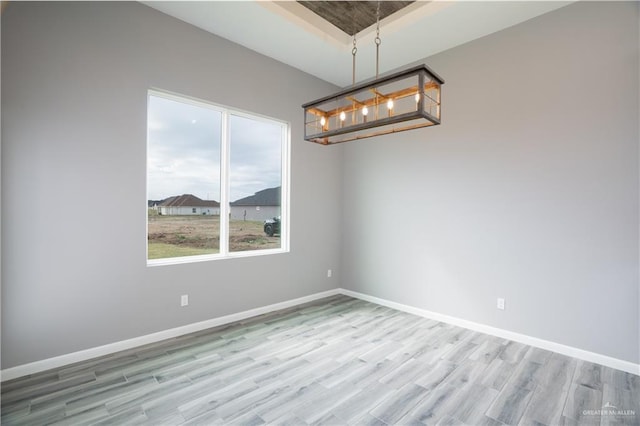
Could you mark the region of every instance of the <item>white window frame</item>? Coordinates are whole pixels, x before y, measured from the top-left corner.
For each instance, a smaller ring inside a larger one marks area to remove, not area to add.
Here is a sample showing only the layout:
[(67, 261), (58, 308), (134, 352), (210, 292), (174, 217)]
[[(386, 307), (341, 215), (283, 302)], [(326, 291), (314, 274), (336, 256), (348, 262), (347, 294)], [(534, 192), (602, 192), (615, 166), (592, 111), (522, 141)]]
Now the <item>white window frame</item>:
[[(154, 96), (213, 110), (222, 113), (221, 127), (220, 168), (220, 246), (219, 253), (156, 259), (148, 259), (148, 200), (145, 199), (146, 242), (145, 247), (147, 266), (171, 265), (206, 261), (250, 257), (286, 253), (290, 252), (290, 160), (291, 126), (289, 122), (264, 115), (246, 111), (187, 96), (156, 89), (149, 89), (147, 95), (147, 114), (149, 106), (149, 97)], [(280, 210), (281, 218), (280, 241), (280, 248), (233, 252), (229, 252), (230, 192), (230, 153), (229, 120), (231, 115), (274, 124), (280, 125), (282, 129), (281, 148), (281, 202)], [(149, 127), (147, 122), (146, 169), (146, 198), (148, 198), (148, 162), (149, 140)]]

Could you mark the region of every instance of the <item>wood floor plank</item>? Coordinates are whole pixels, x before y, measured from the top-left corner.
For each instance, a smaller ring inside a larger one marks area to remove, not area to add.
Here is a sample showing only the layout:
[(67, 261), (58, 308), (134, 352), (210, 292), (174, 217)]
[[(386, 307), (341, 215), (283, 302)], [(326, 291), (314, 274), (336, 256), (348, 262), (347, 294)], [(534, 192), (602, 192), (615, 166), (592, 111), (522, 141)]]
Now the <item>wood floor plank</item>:
[(399, 389), (409, 382), (416, 382), (416, 379), (428, 372), (432, 371), (433, 367), (429, 364), (414, 359), (410, 359), (398, 368), (381, 377), (379, 381), (395, 389)]
[(264, 383), (268, 383), (274, 381), (284, 381), (288, 378), (295, 375), (308, 368), (313, 364), (302, 358), (293, 358), (293, 359), (275, 364), (270, 368), (265, 369), (261, 371), (253, 372), (250, 378), (256, 383), (260, 385)]
[(544, 364), (553, 354), (553, 352), (544, 349), (533, 347), (529, 347), (529, 348), (525, 355), (526, 360), (540, 364)]
[(86, 424), (94, 423), (100, 421), (107, 419), (110, 415), (109, 411), (108, 411), (104, 405), (92, 407), (82, 411), (76, 412), (72, 414), (66, 413), (66, 416), (58, 421), (50, 423), (53, 425), (63, 425)]
[(307, 424), (314, 426), (333, 426), (341, 424), (340, 420), (337, 418), (331, 413), (328, 413), (316, 421)]
[(355, 358), (350, 361), (342, 364), (337, 368), (328, 372), (317, 379), (316, 381), (327, 388), (331, 388), (347, 380), (349, 374), (353, 374), (366, 369), (367, 363), (359, 358)]
[(105, 369), (111, 367), (111, 366), (120, 367), (130, 362), (134, 362), (140, 359), (139, 356), (134, 353), (126, 353), (103, 357), (101, 357), (97, 360), (88, 362), (74, 364), (74, 365), (60, 369), (58, 372), (59, 379), (63, 379), (84, 374), (90, 374), (95, 372), (97, 367)]
[(241, 396), (216, 407), (216, 412), (221, 418), (227, 422), (234, 422), (236, 418), (250, 413), (254, 410), (277, 399), (281, 394), (291, 390), (291, 386), (288, 384), (275, 382), (267, 386), (259, 387)]
[(92, 426), (111, 426), (109, 425), (118, 426), (126, 425), (128, 426), (149, 424), (149, 420), (142, 409), (139, 407), (134, 407), (132, 410), (124, 411), (118, 414), (98, 421), (92, 422)]
[(563, 416), (574, 420), (579, 424), (591, 425), (601, 423), (601, 417), (599, 413), (603, 406), (602, 397), (602, 391), (597, 390), (592, 388), (575, 383), (573, 383), (570, 388), (563, 412)]
[(449, 415), (445, 415), (436, 421), (435, 426), (467, 426), (467, 424)]
[(360, 392), (360, 389), (354, 387), (347, 383), (342, 385), (337, 389), (328, 389), (324, 392), (313, 396), (306, 403), (294, 410), (297, 417), (309, 424), (320, 421), (324, 416), (332, 412), (332, 410), (345, 400), (349, 399)]
[(140, 377), (125, 382), (103, 387), (95, 387), (88, 389), (80, 394), (70, 396), (66, 401), (66, 409), (68, 414), (73, 414), (77, 412), (85, 410), (92, 407), (103, 405), (115, 399), (122, 398), (132, 394), (153, 390), (157, 385), (157, 381), (152, 377)]
[[(8, 424), (8, 419), (14, 419), (24, 417), (30, 414), (31, 402), (30, 400), (22, 400), (8, 404), (0, 401), (2, 410), (0, 417), (0, 424)], [(58, 406), (63, 406), (62, 402), (55, 405)], [(53, 405), (49, 405), (44, 408), (49, 408)]]
[(23, 390), (34, 385), (39, 386), (57, 382), (60, 378), (60, 370), (52, 370), (26, 376), (20, 378), (9, 380), (2, 382), (1, 391), (3, 396), (8, 395), (17, 390)]
[(154, 401), (164, 396), (180, 390), (187, 387), (192, 383), (188, 378), (183, 376), (163, 383), (158, 383), (148, 388), (144, 388), (139, 391), (122, 396), (108, 401), (105, 405), (111, 414), (117, 414), (123, 411), (126, 411), (137, 406), (142, 406), (150, 401)]
[(397, 342), (391, 341), (383, 341), (376, 345), (370, 350), (360, 355), (359, 358), (367, 363), (376, 363), (381, 361), (391, 354), (397, 351), (398, 347)]
[[(221, 386), (212, 388), (209, 392), (202, 396), (198, 397), (178, 406), (179, 411), (186, 420), (189, 420), (199, 416), (209, 411), (215, 410), (217, 407), (258, 389), (258, 385), (249, 379), (241, 382)], [(217, 414), (215, 418), (220, 418)]]
[(138, 378), (121, 383), (112, 386), (99, 388), (94, 388), (74, 397), (68, 399), (66, 404), (67, 414), (71, 415), (94, 407), (104, 405), (114, 400), (120, 399), (124, 399), (132, 395), (153, 391), (159, 383), (151, 377), (138, 377)]
[(352, 423), (349, 423), (349, 425), (366, 426), (387, 426), (387, 424), (383, 422), (379, 419), (375, 417), (368, 413), (365, 413), (363, 416), (356, 421)]
[(487, 366), (483, 363), (469, 360), (467, 360), (456, 367), (445, 379), (445, 383), (462, 388), (468, 384), (473, 383), (480, 380), (483, 373)]
[(601, 419), (601, 426), (625, 425), (634, 426), (640, 425), (640, 399), (630, 390), (619, 388), (605, 382), (603, 389), (603, 403)]
[(543, 365), (529, 361), (523, 360), (517, 367), (512, 375), (509, 379), (509, 383), (514, 387), (523, 388), (529, 390), (533, 390), (538, 383), (544, 371)]
[(171, 415), (175, 417), (182, 416), (179, 409), (181, 405), (211, 393), (211, 389), (215, 389), (226, 385), (220, 379), (214, 376), (208, 379), (183, 387), (174, 390), (165, 394), (139, 404), (146, 416), (151, 421), (157, 421)]
[(335, 358), (339, 356), (344, 354), (346, 345), (344, 340), (336, 340), (325, 345), (317, 348), (303, 355), (302, 358), (308, 362), (317, 362), (323, 359), (330, 358)]
[(397, 420), (397, 424), (428, 424), (437, 422), (438, 419), (449, 413), (448, 408), (453, 400), (462, 392), (461, 388), (444, 383), (429, 392), (423, 392), (423, 396), (419, 402), (409, 410), (407, 410), (406, 414)]
[(531, 400), (521, 419), (520, 423), (524, 425), (538, 423), (544, 425), (555, 425), (560, 423), (563, 415), (564, 404), (570, 388), (577, 363), (575, 359), (558, 355), (550, 357), (546, 364), (538, 386), (534, 390)]
[(8, 404), (23, 400), (30, 400), (54, 393), (71, 389), (77, 386), (81, 386), (87, 383), (95, 382), (97, 380), (95, 375), (92, 373), (87, 373), (78, 376), (74, 376), (53, 382), (48, 381), (45, 383), (40, 384), (36, 382), (22, 388), (16, 388), (6, 393), (2, 392), (2, 404)]
[(117, 376), (107, 379), (101, 379), (76, 386), (64, 389), (31, 399), (31, 411), (34, 412), (47, 407), (51, 405), (64, 404), (79, 397), (85, 397), (112, 389), (127, 383), (127, 379), (123, 376)]
[(428, 396), (426, 389), (413, 383), (409, 383), (386, 399), (379, 405), (370, 412), (373, 416), (387, 424), (396, 424), (400, 419), (404, 417), (419, 403)]
[(514, 425), (518, 424), (533, 394), (533, 390), (528, 388), (518, 387), (518, 383), (509, 381), (499, 393), (492, 404), (487, 410), (486, 415), (495, 420), (508, 425)]
[(480, 383), (485, 386), (500, 391), (516, 369), (516, 364), (506, 363), (508, 362), (495, 358), (483, 372)]
[(435, 389), (438, 386), (454, 372), (459, 366), (447, 360), (441, 360), (434, 364), (430, 364), (430, 368), (418, 375), (414, 381), (414, 383), (422, 387), (428, 391)]
[(640, 380), (638, 376), (410, 314), (340, 295), (128, 350), (2, 383), (0, 423), (10, 425), (175, 425), (184, 424), (207, 425), (371, 425), (424, 424), (488, 426), (521, 425), (534, 426), (639, 425)]
[[(314, 382), (308, 383), (304, 381), (300, 381), (291, 385), (290, 391), (284, 392), (276, 398), (262, 405), (253, 411), (268, 423), (276, 423), (280, 420), (288, 418), (287, 415), (293, 415), (294, 411), (305, 404), (317, 395), (326, 393), (328, 389)], [(294, 417), (300, 421), (295, 415)]]
[(587, 361), (579, 360), (575, 371), (574, 383), (594, 389), (602, 391), (603, 390), (602, 375), (602, 366)]
[(204, 362), (201, 367), (195, 369), (187, 372), (184, 374), (180, 374), (170, 377), (173, 379), (185, 375), (195, 382), (199, 380), (206, 379), (214, 375), (234, 369), (242, 368), (243, 366), (250, 365), (255, 362), (253, 359), (246, 357), (239, 357), (230, 357), (217, 359), (211, 362)]
[(387, 358), (377, 363), (368, 363), (367, 368), (360, 371), (359, 374), (354, 375), (349, 378), (349, 382), (354, 386), (363, 389), (365, 389), (370, 386), (380, 383), (380, 379), (391, 372), (403, 366), (405, 362), (409, 362), (410, 358), (405, 358), (401, 359), (397, 358), (393, 360)]
[(327, 372), (333, 371), (342, 365), (333, 359), (326, 359), (315, 363), (311, 363), (307, 365), (304, 365), (297, 369), (288, 371), (282, 374), (282, 380), (285, 380), (290, 383), (297, 384), (302, 381), (308, 384), (316, 381)]
[[(398, 345), (398, 349), (394, 353), (389, 354), (388, 358), (393, 359), (398, 357), (402, 357), (419, 358), (422, 354), (426, 353), (430, 353), (433, 351), (433, 347), (429, 343), (428, 339), (424, 340), (421, 338), (417, 339), (411, 339)], [(425, 362), (429, 362), (427, 359)]]
[(453, 414), (454, 417), (465, 424), (472, 425), (480, 424), (485, 418), (486, 411), (496, 398), (499, 392), (497, 390), (489, 388), (478, 383), (474, 383), (463, 389), (456, 401), (454, 401), (447, 407), (447, 411)]
[(334, 408), (331, 412), (341, 421), (338, 423), (351, 423), (363, 417), (363, 414), (369, 412), (379, 405), (381, 402), (395, 393), (395, 389), (381, 383), (376, 383), (366, 388), (361, 390), (351, 398), (345, 400)]
[(470, 342), (476, 345), (476, 349), (469, 357), (470, 360), (482, 362), (486, 364), (490, 364), (502, 351), (504, 349), (504, 345), (488, 340), (479, 344), (472, 342)]
[(175, 363), (156, 369), (153, 373), (153, 377), (160, 383), (185, 375), (195, 375), (196, 372), (209, 369), (211, 365), (220, 362), (224, 362), (221, 356), (217, 354), (213, 354), (207, 357), (198, 357), (191, 360), (176, 364)]
[(287, 413), (273, 421), (267, 424), (273, 425), (280, 426), (296, 426), (305, 425), (305, 422), (298, 418), (292, 413)]
[(24, 425), (33, 426), (46, 425), (63, 420), (65, 419), (66, 415), (65, 405), (51, 405), (45, 409), (32, 413), (28, 412), (25, 416), (20, 413), (15, 413), (14, 415), (2, 416), (2, 425)]
[(478, 345), (470, 341), (466, 341), (459, 344), (452, 350), (446, 353), (443, 358), (448, 360), (454, 363), (461, 363), (467, 359), (470, 359), (471, 355), (475, 353)]
[(437, 346), (433, 346), (427, 345), (423, 347), (420, 351), (416, 353), (414, 357), (418, 360), (428, 363), (432, 364), (437, 362), (445, 357), (447, 353), (448, 353), (455, 348), (454, 344), (444, 342)]
[(196, 417), (189, 419), (182, 423), (182, 425), (197, 426), (209, 425), (212, 426), (221, 425), (225, 425), (225, 423), (217, 414), (214, 410), (210, 410), (202, 413)]
[(603, 371), (603, 380), (607, 383), (616, 388), (630, 391), (636, 394), (640, 394), (640, 376), (607, 367), (602, 367)]
[(502, 352), (499, 354), (498, 358), (506, 362), (514, 364), (520, 362), (526, 355), (530, 348), (526, 345), (517, 342), (509, 341), (505, 346)]

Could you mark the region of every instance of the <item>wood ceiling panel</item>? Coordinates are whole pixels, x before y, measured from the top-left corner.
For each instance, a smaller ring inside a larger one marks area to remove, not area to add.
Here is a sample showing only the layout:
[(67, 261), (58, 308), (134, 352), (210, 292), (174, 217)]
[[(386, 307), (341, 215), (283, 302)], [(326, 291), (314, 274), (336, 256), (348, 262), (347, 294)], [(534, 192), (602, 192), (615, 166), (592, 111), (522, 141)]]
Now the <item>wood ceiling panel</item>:
[(376, 14), (378, 3), (380, 4), (380, 20), (415, 2), (413, 1), (309, 1), (298, 1), (298, 3), (315, 13), (349, 35), (356, 34), (366, 28), (376, 23)]

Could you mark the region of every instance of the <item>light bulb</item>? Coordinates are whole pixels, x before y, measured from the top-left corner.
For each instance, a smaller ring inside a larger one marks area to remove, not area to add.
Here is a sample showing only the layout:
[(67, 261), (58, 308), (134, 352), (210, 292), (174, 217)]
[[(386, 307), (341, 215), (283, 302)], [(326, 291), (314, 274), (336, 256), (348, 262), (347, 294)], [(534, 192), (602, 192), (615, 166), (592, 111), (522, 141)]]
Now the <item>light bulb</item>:
[(389, 110), (393, 109), (394, 103), (392, 99), (389, 99), (387, 103), (387, 107)]
[(419, 102), (420, 98), (420, 94), (418, 93), (416, 93), (415, 97), (415, 101), (418, 102)]
[(323, 126), (326, 124), (326, 120), (324, 116), (322, 117), (321, 118), (320, 122), (322, 127)]
[(344, 111), (343, 110), (340, 114), (340, 120), (343, 121), (346, 119), (346, 115)]
[(368, 112), (368, 109), (365, 105), (362, 110), (362, 112), (363, 116), (367, 116)]

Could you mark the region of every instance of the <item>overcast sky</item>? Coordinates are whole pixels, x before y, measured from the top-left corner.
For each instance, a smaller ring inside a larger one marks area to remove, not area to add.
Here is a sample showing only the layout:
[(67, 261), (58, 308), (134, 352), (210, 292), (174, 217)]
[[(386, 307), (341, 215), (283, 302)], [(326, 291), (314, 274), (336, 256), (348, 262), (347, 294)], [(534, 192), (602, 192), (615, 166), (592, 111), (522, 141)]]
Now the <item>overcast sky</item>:
[[(149, 138), (148, 147), (148, 199), (161, 200), (174, 195), (192, 194), (200, 198), (220, 201), (220, 161), (221, 113), (211, 109), (150, 95), (148, 119)], [(245, 197), (264, 189), (279, 186), (281, 182), (281, 125), (231, 115), (229, 124), (231, 143), (230, 153), (231, 169), (231, 185), (230, 202)]]

